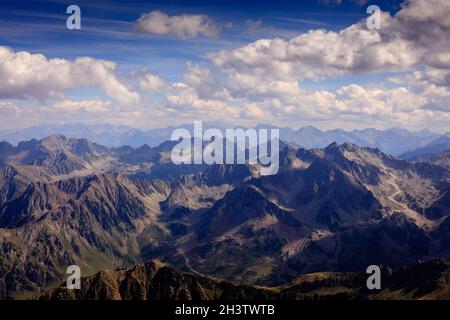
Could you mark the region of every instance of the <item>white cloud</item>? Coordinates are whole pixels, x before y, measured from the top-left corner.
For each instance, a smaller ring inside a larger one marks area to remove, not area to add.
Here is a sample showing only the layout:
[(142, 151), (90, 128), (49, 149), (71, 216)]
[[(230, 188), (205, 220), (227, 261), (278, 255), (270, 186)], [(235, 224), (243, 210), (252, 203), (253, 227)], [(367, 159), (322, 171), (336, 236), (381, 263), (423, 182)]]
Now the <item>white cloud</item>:
[(169, 16), (165, 13), (157, 10), (142, 15), (136, 22), (136, 30), (139, 32), (160, 35), (167, 35), (185, 39), (188, 38), (193, 38), (198, 36), (211, 37), (216, 37), (219, 33), (219, 29), (212, 19), (206, 15), (200, 15), (188, 14)]
[(423, 98), (428, 99), (423, 107), (425, 109), (450, 113), (450, 70), (443, 70), (432, 68), (427, 68), (424, 70), (418, 70), (400, 76), (392, 77), (389, 79), (392, 83), (399, 84), (404, 84), (409, 86)]
[(112, 111), (112, 104), (109, 100), (105, 102), (100, 100), (71, 100), (65, 99), (60, 101), (59, 101), (44, 109), (44, 110), (52, 112), (54, 111), (69, 112), (75, 112), (82, 111), (91, 113), (108, 112)]
[[(262, 39), (236, 49), (207, 54), (211, 61), (208, 66), (187, 63), (186, 71), (178, 83), (169, 83), (144, 69), (132, 76), (141, 90), (151, 92), (161, 90), (164, 94), (164, 101), (130, 110), (118, 110), (113, 103), (96, 100), (72, 101), (64, 98), (50, 107), (54, 118), (61, 115), (54, 110), (67, 112), (67, 118), (73, 118), (76, 113), (85, 119), (94, 118), (88, 113), (103, 112), (102, 119), (130, 124), (151, 121), (177, 123), (199, 120), (233, 121), (237, 124), (244, 121), (265, 122), (270, 121), (275, 124), (297, 126), (304, 124), (326, 123), (327, 127), (338, 127), (348, 123), (350, 127), (387, 127), (391, 126), (422, 127), (449, 130), (450, 112), (450, 28), (449, 2), (441, 0), (410, 0), (393, 18), (383, 13), (381, 30), (368, 30), (362, 21), (340, 31), (312, 30), (291, 39)], [(17, 52), (0, 47), (0, 89), (0, 98), (33, 98), (62, 97), (65, 91), (83, 86), (100, 86), (115, 103), (137, 102), (140, 97), (121, 82), (115, 72), (116, 66), (110, 62), (88, 58), (81, 58), (70, 61), (59, 59), (48, 59), (41, 55)], [(186, 38), (217, 35), (218, 30), (210, 33), (217, 26), (206, 16), (183, 15), (170, 17), (157, 10), (142, 16), (136, 24), (140, 31)], [(304, 79), (314, 79), (317, 86), (331, 78), (349, 74), (358, 76), (383, 71), (399, 71), (387, 86), (381, 82), (362, 85), (351, 82), (334, 89), (314, 90), (302, 85)], [(205, 26), (209, 24), (214, 27), (210, 30)]]
[(219, 111), (225, 108), (226, 104), (225, 102), (220, 100), (214, 99), (203, 99), (199, 97), (196, 91), (192, 88), (188, 87), (176, 92), (167, 93), (166, 96), (167, 101), (173, 108), (181, 110), (194, 109), (203, 111), (208, 112), (214, 111), (215, 112)]
[(245, 26), (244, 30), (244, 34), (255, 34), (262, 30), (263, 25), (262, 24), (262, 20), (258, 19), (260, 20), (247, 20)]
[(240, 117), (246, 119), (255, 119), (262, 120), (267, 119), (268, 113), (262, 109), (262, 108), (255, 104), (244, 104), (242, 107), (241, 114), (240, 112)]
[(153, 74), (147, 73), (142, 78), (139, 83), (141, 89), (148, 92), (155, 91), (163, 89), (166, 85), (165, 81), (160, 78), (159, 76)]
[[(382, 30), (368, 30), (362, 21), (338, 32), (322, 30), (312, 30), (290, 40), (278, 39), (262, 39), (233, 50), (224, 50), (206, 55), (215, 63), (213, 67), (207, 68), (189, 64), (182, 83), (177, 87), (184, 90), (167, 95), (168, 105), (182, 107), (184, 113), (201, 117), (209, 114), (214, 120), (221, 120), (222, 115), (237, 112), (232, 119), (253, 119), (257, 121), (277, 121), (286, 124), (302, 121), (328, 121), (337, 126), (344, 121), (354, 121), (355, 125), (404, 126), (428, 126), (435, 123), (437, 127), (448, 127), (444, 120), (450, 117), (448, 89), (443, 87), (448, 86), (450, 77), (447, 70), (436, 68), (446, 67), (450, 43), (447, 30), (448, 18), (441, 11), (449, 12), (447, 3), (441, 0), (433, 0), (432, 8), (428, 8), (422, 17), (416, 10), (422, 10), (422, 1), (412, 0), (394, 17), (383, 14)], [(386, 88), (381, 84), (364, 87), (356, 84), (345, 85), (333, 91), (320, 90), (315, 92), (301, 87), (302, 80), (306, 78), (323, 81), (330, 77), (345, 75), (390, 71), (409, 71), (429, 65), (424, 71), (414, 71), (412, 76), (416, 84), (408, 83), (405, 77), (397, 77), (397, 88)], [(430, 32), (430, 38), (414, 35), (414, 27), (425, 33)]]
[(450, 87), (450, 71), (431, 68), (427, 68), (424, 70), (419, 70), (415, 71), (399, 76), (389, 78), (390, 81), (397, 84), (401, 83), (405, 83), (414, 86), (425, 86), (431, 84), (441, 86)]
[(238, 73), (234, 73), (229, 76), (228, 87), (233, 93), (235, 95), (239, 97), (250, 97), (254, 99), (258, 99), (270, 96), (284, 96), (282, 95), (290, 96), (298, 94), (300, 89), (297, 81), (287, 81), (268, 79), (262, 79), (256, 76), (252, 75)]
[(301, 80), (305, 78), (316, 79), (326, 77), (365, 72), (398, 71), (421, 65), (428, 65), (441, 68), (450, 67), (450, 35), (448, 31), (450, 27), (450, 2), (446, 0), (434, 0), (430, 1), (416, 0), (410, 0), (404, 8), (399, 11), (395, 17), (390, 17), (387, 13), (382, 13), (381, 30), (369, 30), (364, 20), (338, 32), (321, 29), (309, 31), (301, 35), (288, 40), (280, 39), (263, 39), (233, 50), (224, 50), (208, 54), (214, 64), (229, 73), (248, 73), (265, 79), (269, 77), (274, 79)]
[(9, 102), (4, 101), (0, 101), (0, 115), (13, 115), (21, 113), (21, 110), (15, 105)]
[(128, 106), (138, 104), (139, 102), (139, 94), (129, 89), (120, 81), (115, 73), (116, 64), (109, 61), (99, 60), (88, 57), (80, 57), (72, 61), (56, 58), (49, 59), (41, 54), (34, 54), (24, 51), (15, 52), (7, 47), (0, 47), (0, 88), (0, 98), (8, 98), (25, 99), (30, 98), (45, 99), (56, 96), (61, 96), (65, 91), (82, 87), (95, 86), (101, 87), (107, 95), (122, 105)]
[[(299, 122), (307, 123), (330, 122), (336, 127), (345, 121), (353, 121), (355, 126), (404, 126), (409, 127), (426, 126), (432, 123), (441, 128), (448, 127), (443, 120), (450, 118), (450, 95), (447, 90), (429, 85), (418, 88), (409, 87), (406, 83), (393, 88), (387, 88), (382, 85), (365, 87), (357, 84), (344, 85), (333, 91), (322, 90), (318, 91), (302, 89), (296, 81), (278, 80), (259, 78), (251, 74), (235, 73), (229, 75), (225, 82), (212, 74), (210, 69), (188, 64), (187, 71), (183, 78), (186, 82), (171, 86), (175, 89), (166, 96), (168, 110), (188, 119), (221, 120), (225, 119), (238, 122), (252, 120), (256, 123), (270, 121), (284, 125), (298, 126)], [(443, 70), (433, 74), (436, 80), (443, 81)], [(207, 95), (199, 94), (205, 87), (209, 88)]]

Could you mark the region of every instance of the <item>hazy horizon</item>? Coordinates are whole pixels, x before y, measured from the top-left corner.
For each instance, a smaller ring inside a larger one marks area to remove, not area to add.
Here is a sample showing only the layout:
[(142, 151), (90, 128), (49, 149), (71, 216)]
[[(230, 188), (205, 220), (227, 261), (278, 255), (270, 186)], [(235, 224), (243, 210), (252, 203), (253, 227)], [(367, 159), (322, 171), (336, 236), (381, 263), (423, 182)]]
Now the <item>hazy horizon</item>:
[[(323, 132), (338, 130), (342, 130), (348, 132), (354, 131), (375, 130), (381, 131), (398, 130), (406, 130), (412, 133), (418, 133), (426, 131), (436, 134), (444, 135), (450, 131), (437, 130), (428, 128), (414, 129), (399, 126), (395, 126), (383, 128), (375, 127), (347, 128), (336, 127), (326, 128), (314, 125), (291, 126), (287, 125), (283, 126), (279, 126), (264, 122), (247, 125), (213, 121), (201, 121), (209, 127), (228, 128), (243, 127), (247, 128), (264, 127), (275, 127), (281, 129), (288, 129), (296, 131), (310, 127), (317, 129)], [(193, 122), (188, 122), (177, 124), (172, 124), (157, 126), (157, 125), (149, 127), (143, 127), (121, 124), (115, 124), (107, 122), (101, 123), (97, 123), (67, 122), (69, 123), (55, 124), (45, 124), (22, 127), (7, 129), (0, 129), (0, 133), (8, 132), (12, 132), (35, 129), (48, 128), (56, 129), (56, 128), (84, 126), (92, 128), (95, 127), (111, 127), (117, 129), (121, 128), (126, 129), (143, 131), (144, 132), (154, 130), (163, 130), (169, 128), (188, 127), (193, 126)]]

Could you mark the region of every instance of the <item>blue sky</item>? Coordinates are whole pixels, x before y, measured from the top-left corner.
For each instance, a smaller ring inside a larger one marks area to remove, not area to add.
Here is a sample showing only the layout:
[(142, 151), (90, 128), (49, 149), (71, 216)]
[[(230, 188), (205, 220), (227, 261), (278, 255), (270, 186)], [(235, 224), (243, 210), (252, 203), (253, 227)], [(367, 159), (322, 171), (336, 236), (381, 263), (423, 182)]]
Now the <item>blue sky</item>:
[[(72, 63), (79, 57), (89, 57), (96, 60), (114, 62), (115, 66), (107, 71), (116, 83), (109, 87), (108, 79), (85, 80), (86, 84), (64, 84), (49, 95), (42, 90), (53, 91), (48, 85), (59, 81), (46, 74), (46, 83), (40, 78), (10, 79), (13, 84), (0, 90), (0, 98), (4, 111), (0, 117), (10, 117), (12, 126), (73, 120), (111, 121), (95, 113), (100, 109), (106, 112), (106, 107), (90, 108), (86, 101), (105, 103), (117, 114), (121, 113), (121, 124), (144, 126), (170, 122), (180, 122), (197, 117), (210, 117), (214, 110), (240, 114), (234, 121), (254, 123), (274, 119), (279, 124), (295, 125), (312, 124), (322, 127), (349, 127), (368, 126), (374, 117), (374, 126), (388, 126), (423, 127), (427, 125), (426, 112), (421, 113), (421, 121), (404, 122), (408, 115), (404, 110), (385, 121), (375, 118), (376, 111), (365, 108), (364, 101), (381, 95), (374, 90), (389, 90), (403, 87), (418, 95), (417, 84), (406, 80), (409, 73), (422, 72), (425, 78), (437, 68), (416, 55), (412, 57), (388, 58), (390, 54), (397, 54), (392, 38), (405, 38), (401, 44), (407, 49), (415, 45), (404, 26), (416, 18), (408, 8), (421, 5), (421, 0), (401, 1), (375, 1), (381, 10), (393, 17), (406, 6), (405, 14), (390, 24), (393, 29), (378, 32), (387, 48), (379, 48), (379, 40), (373, 40), (375, 50), (379, 50), (384, 57), (372, 57), (373, 62), (357, 60), (367, 53), (360, 43), (369, 35), (358, 23), (369, 17), (365, 10), (372, 2), (356, 0), (268, 1), (25, 1), (2, 1), (0, 13), (0, 45), (9, 48), (14, 54), (23, 51), (32, 55), (41, 54), (49, 61), (56, 58)], [(204, 29), (194, 36), (176, 36), (173, 32), (154, 32), (155, 25), (137, 33), (139, 17), (159, 11), (168, 22), (178, 17), (203, 17), (201, 24), (211, 23), (217, 31), (210, 33)], [(316, 65), (308, 53), (298, 56), (289, 48), (289, 58), (283, 57), (278, 63), (268, 67), (268, 53), (254, 58), (266, 61), (259, 65), (249, 57), (241, 58), (250, 51), (264, 49), (261, 40), (265, 39), (276, 45), (279, 38), (286, 44), (304, 34), (319, 29), (325, 30), (306, 36), (308, 50), (317, 50), (317, 73), (311, 65)], [(65, 9), (72, 3), (81, 7), (81, 30), (67, 30)], [(339, 54), (340, 47), (351, 52), (354, 66), (348, 66), (342, 56), (342, 66), (327, 54)], [(59, 114), (46, 112), (61, 101), (66, 101), (66, 105), (57, 105), (68, 111), (68, 100), (74, 114), (66, 119)], [(435, 104), (444, 101), (441, 110), (447, 111), (446, 100), (433, 94), (420, 107), (429, 110)], [(110, 92), (123, 90), (135, 104), (134, 108), (123, 108), (124, 100)], [(342, 36), (341, 31), (357, 26), (359, 34), (354, 41), (357, 49), (350, 48), (351, 30)], [(310, 103), (318, 94), (328, 106), (320, 111)], [(148, 93), (143, 91), (142, 80), (147, 74), (153, 76)], [(259, 77), (264, 84), (255, 91), (245, 86)], [(332, 109), (335, 115), (340, 109), (342, 122), (334, 121), (336, 115), (320, 116)], [(28, 87), (37, 89), (27, 92), (26, 86), (14, 87), (15, 82), (27, 81)], [(382, 96), (382, 104), (400, 103), (387, 96)], [(437, 0), (435, 15), (439, 18), (439, 5), (446, 7), (445, 1)], [(403, 101), (415, 100), (398, 90), (391, 95), (403, 94)], [(200, 78), (208, 74), (208, 83), (200, 83), (196, 77), (201, 73)], [(314, 48), (314, 42), (328, 42), (324, 48)], [(149, 112), (161, 119), (144, 121)], [(358, 123), (358, 114), (367, 115), (365, 123)], [(355, 93), (360, 92), (364, 98), (359, 106)], [(163, 82), (155, 91), (154, 76)], [(333, 101), (326, 102), (329, 93), (335, 96)], [(277, 68), (287, 68), (289, 72), (278, 72)], [(377, 108), (382, 108), (377, 101), (370, 101)], [(268, 93), (273, 88), (280, 88), (276, 93)], [(223, 57), (219, 58), (216, 53), (224, 51)], [(284, 110), (275, 110), (282, 103)], [(439, 123), (440, 128), (445, 130), (445, 124)], [(132, 121), (133, 116), (138, 117), (140, 121)], [(47, 68), (56, 68), (52, 62)], [(285, 121), (297, 119), (293, 124)], [(23, 110), (29, 115), (25, 120)]]
[[(44, 54), (49, 57), (60, 57), (71, 59), (84, 55), (118, 62), (121, 68), (139, 67), (146, 64), (156, 71), (164, 70), (168, 77), (177, 77), (186, 60), (202, 62), (201, 54), (222, 49), (238, 47), (263, 37), (276, 37), (289, 38), (311, 29), (324, 28), (331, 30), (339, 30), (367, 16), (366, 7), (347, 0), (340, 5), (327, 4), (316, 0), (308, 1), (210, 1), (49, 1), (21, 1), (3, 1), (0, 13), (0, 39), (2, 43), (15, 49)], [(154, 10), (160, 10), (170, 15), (188, 14), (206, 14), (216, 21), (222, 29), (219, 37), (213, 39), (201, 38), (180, 40), (172, 37), (136, 34), (133, 30), (134, 23), (142, 14)], [(65, 12), (70, 3), (80, 6), (82, 14), (82, 31), (67, 30), (65, 23), (68, 16)], [(248, 20), (261, 21), (263, 29), (259, 32), (249, 33), (245, 31)], [(396, 12), (400, 6), (398, 1), (377, 2), (382, 9)], [(231, 26), (226, 25), (231, 22)]]

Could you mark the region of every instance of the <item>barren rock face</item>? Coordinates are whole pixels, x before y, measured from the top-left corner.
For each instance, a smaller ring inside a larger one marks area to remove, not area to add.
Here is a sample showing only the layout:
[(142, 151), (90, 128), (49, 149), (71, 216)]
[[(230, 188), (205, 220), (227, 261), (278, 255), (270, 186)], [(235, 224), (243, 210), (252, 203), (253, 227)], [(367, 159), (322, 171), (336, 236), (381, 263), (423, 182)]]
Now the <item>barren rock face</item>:
[(382, 268), (383, 289), (375, 291), (371, 291), (366, 288), (367, 273), (343, 273), (323, 272), (304, 275), (297, 277), (290, 282), (279, 287), (265, 288), (236, 285), (186, 273), (167, 266), (156, 260), (152, 260), (125, 270), (109, 271), (103, 271), (82, 280), (82, 290), (72, 290), (62, 287), (46, 291), (35, 298), (42, 300), (215, 300), (252, 300), (339, 299), (343, 300), (352, 299), (450, 299), (450, 264), (444, 260), (435, 260), (394, 271), (388, 268)]
[[(288, 283), (300, 275), (317, 272), (362, 272), (369, 264), (380, 264), (395, 269), (434, 257), (447, 257), (449, 251), (448, 224), (450, 213), (450, 171), (441, 161), (447, 156), (444, 152), (437, 161), (433, 158), (411, 162), (387, 155), (376, 149), (358, 147), (352, 144), (332, 144), (323, 149), (308, 150), (285, 147), (280, 154), (280, 171), (274, 176), (259, 176), (252, 165), (177, 166), (167, 161), (170, 144), (154, 147), (108, 149), (85, 140), (70, 139), (60, 136), (53, 136), (46, 139), (24, 142), (15, 147), (4, 143), (0, 147), (0, 297), (22, 297), (65, 281), (67, 266), (74, 264), (80, 266), (83, 276), (96, 275), (85, 279), (92, 289), (82, 295), (110, 299), (120, 299), (171, 298), (211, 298), (229, 291), (218, 292), (216, 281), (225, 280), (241, 285), (257, 285), (273, 286)], [(138, 264), (150, 259), (159, 259), (192, 275), (159, 268), (158, 263)], [(57, 290), (51, 294), (76, 298), (73, 292)], [(173, 284), (158, 287), (158, 278)], [(95, 272), (118, 268), (122, 271)]]

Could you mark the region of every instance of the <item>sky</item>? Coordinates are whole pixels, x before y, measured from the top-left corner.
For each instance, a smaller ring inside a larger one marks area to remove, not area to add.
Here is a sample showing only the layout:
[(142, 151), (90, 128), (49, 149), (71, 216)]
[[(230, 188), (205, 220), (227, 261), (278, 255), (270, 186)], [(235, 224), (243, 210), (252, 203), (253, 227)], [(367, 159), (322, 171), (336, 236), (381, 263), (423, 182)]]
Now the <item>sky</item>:
[[(26, 1), (0, 1), (0, 129), (14, 129), (42, 125), (80, 122), (90, 124), (109, 123), (146, 129), (193, 122), (199, 120), (251, 126), (261, 123), (294, 128), (310, 125), (323, 129), (343, 128), (349, 129), (401, 127), (416, 130), (426, 128), (441, 132), (450, 131), (450, 2), (446, 0), (368, 1), (364, 0), (242, 1), (95, 1)], [(68, 5), (77, 5), (81, 11), (81, 30), (69, 30), (66, 25)], [(369, 28), (367, 19), (373, 19), (367, 12), (368, 5), (376, 5), (381, 9), (379, 29)]]

